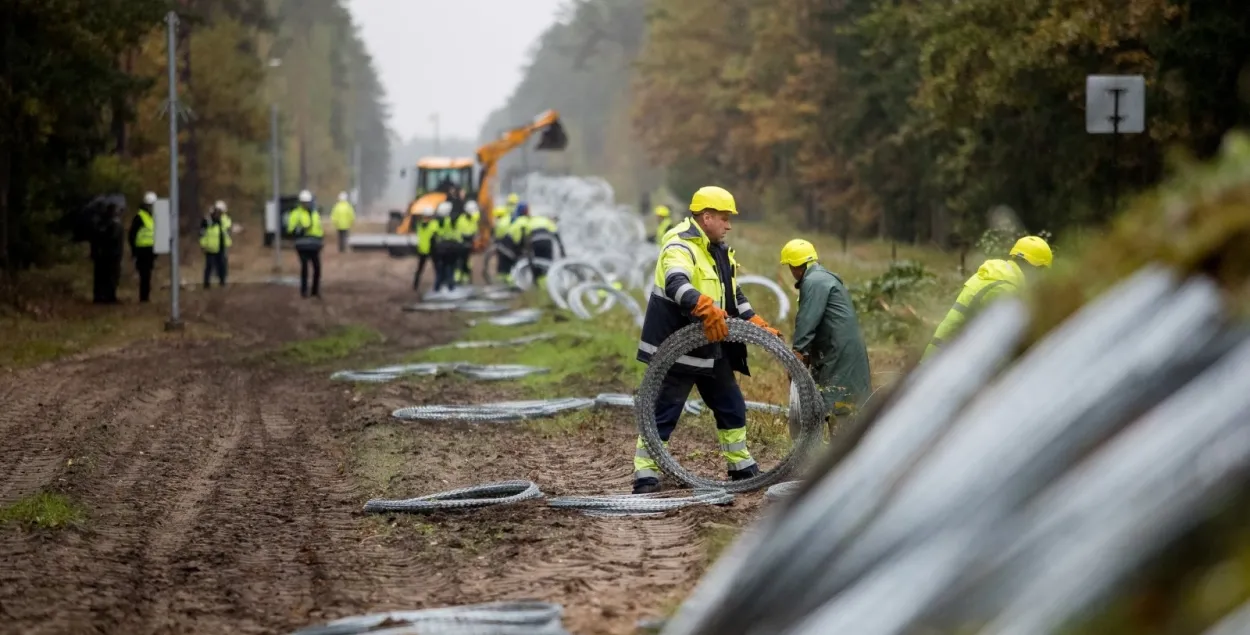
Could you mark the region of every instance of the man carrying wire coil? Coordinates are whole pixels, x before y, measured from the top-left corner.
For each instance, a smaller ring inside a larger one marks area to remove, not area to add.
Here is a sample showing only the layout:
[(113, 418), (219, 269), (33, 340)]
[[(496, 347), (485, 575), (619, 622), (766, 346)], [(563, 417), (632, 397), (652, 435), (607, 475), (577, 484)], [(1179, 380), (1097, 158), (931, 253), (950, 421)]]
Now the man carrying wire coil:
[[(693, 216), (674, 226), (663, 245), (655, 268), (654, 285), (647, 307), (636, 359), (648, 364), (659, 345), (675, 332), (694, 322), (701, 322), (710, 343), (680, 357), (665, 378), (656, 403), (656, 423), (661, 438), (667, 445), (692, 387), (697, 387), (704, 402), (714, 413), (719, 442), (730, 480), (746, 480), (760, 472), (746, 445), (746, 403), (733, 372), (749, 375), (745, 344), (724, 341), (728, 334), (727, 317), (743, 318), (780, 337), (780, 333), (755, 313), (737, 282), (738, 267), (732, 250), (723, 241), (732, 226), (731, 216), (738, 214), (733, 196), (722, 188), (710, 186), (696, 191), (689, 208)], [(637, 438), (634, 462), (634, 493), (660, 492), (659, 469), (641, 437)]]

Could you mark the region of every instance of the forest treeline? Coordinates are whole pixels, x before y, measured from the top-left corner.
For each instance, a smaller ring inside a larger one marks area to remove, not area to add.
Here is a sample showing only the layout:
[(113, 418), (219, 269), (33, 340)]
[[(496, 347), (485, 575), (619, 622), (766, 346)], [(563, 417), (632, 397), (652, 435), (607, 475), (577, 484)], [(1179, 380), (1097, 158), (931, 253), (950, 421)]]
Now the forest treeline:
[(226, 200), (235, 218), (258, 225), (265, 200), (270, 197), (270, 107), (276, 103), (280, 122), (281, 186), (284, 194), (306, 185), (324, 202), (351, 186), (354, 146), (361, 145), (361, 198), (366, 204), (383, 193), (390, 170), (388, 116), (383, 87), (343, 0), (10, 0), (1, 14), (4, 48), (0, 101), (0, 263), (8, 272), (68, 256), (66, 236), (74, 213), (97, 194), (123, 193), (132, 209), (146, 190), (169, 195), (169, 136), (165, 14), (172, 9), (178, 13), (176, 87), (186, 116), (179, 119), (180, 203), (185, 230), (216, 200)]
[[(537, 47), (524, 81), (498, 116), (521, 121), (538, 107), (560, 107), (570, 128), (576, 169), (607, 175), (621, 191), (649, 185), (658, 167), (672, 194), (683, 198), (701, 183), (716, 182), (733, 188), (751, 215), (788, 219), (821, 230), (943, 244), (977, 238), (991, 209), (1009, 206), (1027, 230), (1061, 232), (1108, 219), (1115, 183), (1122, 195), (1160, 181), (1172, 150), (1207, 157), (1214, 153), (1224, 132), (1250, 121), (1250, 12), (1241, 0), (838, 0), (570, 0), (563, 21), (550, 29)], [(1140, 74), (1146, 78), (1146, 133), (1120, 136), (1115, 164), (1111, 136), (1086, 134), (1085, 77), (1091, 74)]]

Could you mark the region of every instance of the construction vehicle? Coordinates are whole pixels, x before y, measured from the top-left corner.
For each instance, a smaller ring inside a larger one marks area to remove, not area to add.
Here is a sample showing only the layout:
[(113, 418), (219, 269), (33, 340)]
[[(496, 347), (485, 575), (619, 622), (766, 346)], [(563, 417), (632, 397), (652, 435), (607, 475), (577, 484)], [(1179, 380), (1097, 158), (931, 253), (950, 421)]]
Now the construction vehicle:
[[(348, 240), (353, 249), (386, 248), (393, 257), (416, 255), (411, 238), (422, 214), (431, 212), (447, 199), (447, 193), (453, 185), (463, 190), (466, 200), (476, 200), (481, 211), (478, 233), (473, 249), (478, 252), (490, 243), (493, 233), (494, 188), (498, 163), (507, 153), (523, 144), (536, 132), (541, 135), (535, 150), (564, 150), (567, 146), (567, 135), (555, 110), (548, 110), (536, 117), (532, 122), (506, 131), (497, 139), (478, 148), (475, 158), (425, 157), (417, 162), (414, 183), (414, 195), (406, 210), (391, 210), (385, 235), (353, 235)], [(408, 177), (407, 169), (401, 171), (401, 177)], [(475, 166), (478, 176), (474, 180)]]

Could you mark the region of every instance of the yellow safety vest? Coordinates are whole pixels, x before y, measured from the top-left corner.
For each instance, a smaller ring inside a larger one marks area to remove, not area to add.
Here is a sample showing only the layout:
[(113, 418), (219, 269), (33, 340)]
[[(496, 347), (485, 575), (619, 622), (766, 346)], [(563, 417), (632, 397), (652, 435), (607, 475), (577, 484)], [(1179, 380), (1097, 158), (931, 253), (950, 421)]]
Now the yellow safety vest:
[(445, 216), (437, 219), (435, 222), (438, 228), (436, 234), (438, 240), (449, 242), (460, 242), (461, 237), (457, 227), (451, 220), (449, 216)]
[(672, 228), (672, 222), (671, 218), (660, 218), (656, 232), (656, 242), (661, 245), (665, 243), (665, 234)]
[(350, 230), (354, 223), (355, 217), (354, 207), (348, 201), (339, 201), (332, 210), (331, 214), (331, 218), (337, 230)]
[(303, 236), (309, 238), (322, 238), (324, 234), (319, 213), (311, 212), (301, 205), (292, 210), (288, 218), (287, 232), (294, 235), (296, 229), (301, 228), (305, 230)]
[(221, 222), (214, 222), (210, 222), (199, 242), (202, 249), (205, 253), (213, 254), (220, 253), (224, 247), (229, 247), (231, 243), (229, 235)]
[(526, 234), (528, 233), (533, 218), (529, 216), (519, 216), (510, 223), (507, 236), (518, 245), (522, 244)]
[(557, 232), (557, 227), (553, 220), (547, 217), (541, 216), (531, 216), (529, 222), (529, 231), (531, 234), (537, 231), (544, 230), (553, 234)]
[(984, 262), (975, 274), (966, 281), (956, 301), (937, 328), (922, 357), (927, 358), (952, 340), (963, 327), (967, 320), (991, 301), (1006, 293), (1012, 293), (1024, 286), (1024, 273), (1016, 263), (1004, 260), (992, 259)]
[(421, 222), (415, 234), (416, 238), (416, 246), (419, 255), (429, 255), (431, 252), (434, 238), (439, 228), (439, 224), (437, 220), (428, 219)]
[[(665, 294), (666, 275), (673, 266), (684, 270), (688, 265), (687, 255), (693, 258), (695, 268), (693, 272), (687, 271), (693, 285), (698, 292), (713, 299), (717, 307), (725, 308), (724, 286), (718, 274), (714, 259), (708, 251), (708, 239), (700, 227), (692, 221), (684, 221), (663, 245), (655, 270), (653, 294), (670, 301)], [(733, 272), (731, 272), (731, 288), (737, 289), (736, 274), (739, 268), (732, 249), (729, 249), (729, 258)]]
[(137, 217), (141, 225), (137, 233), (135, 241), (135, 247), (142, 248), (153, 247), (155, 242), (154, 223), (154, 219), (146, 210), (140, 209), (137, 213)]
[(464, 213), (457, 219), (456, 228), (460, 235), (462, 240), (472, 240), (477, 233), (480, 216), (475, 216), (468, 213)]

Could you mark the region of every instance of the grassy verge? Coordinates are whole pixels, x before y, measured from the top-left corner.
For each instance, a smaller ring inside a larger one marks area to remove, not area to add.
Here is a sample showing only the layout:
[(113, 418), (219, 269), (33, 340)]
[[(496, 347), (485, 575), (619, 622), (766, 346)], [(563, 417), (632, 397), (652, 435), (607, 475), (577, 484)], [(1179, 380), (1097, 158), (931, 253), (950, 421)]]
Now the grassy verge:
[(340, 326), (322, 337), (290, 343), (284, 346), (278, 351), (277, 358), (282, 361), (307, 365), (314, 365), (344, 358), (369, 345), (382, 342), (384, 338), (378, 331), (369, 327), (357, 325)]
[(66, 496), (59, 494), (41, 492), (24, 497), (9, 505), (0, 508), (0, 525), (16, 525), (27, 528), (58, 529), (81, 526), (86, 520), (86, 510)]

